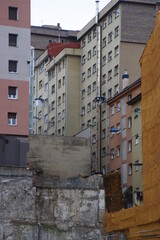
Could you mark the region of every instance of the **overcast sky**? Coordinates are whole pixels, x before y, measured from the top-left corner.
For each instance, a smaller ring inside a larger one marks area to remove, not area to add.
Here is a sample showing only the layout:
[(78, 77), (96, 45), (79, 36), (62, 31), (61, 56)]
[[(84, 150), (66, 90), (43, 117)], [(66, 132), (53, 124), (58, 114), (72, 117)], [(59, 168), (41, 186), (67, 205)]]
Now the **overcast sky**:
[[(31, 25), (41, 26), (42, 25), (57, 25), (57, 23), (60, 23), (60, 25), (63, 29), (72, 30), (79, 30), (83, 28), (95, 15), (96, 11), (96, 7), (95, 0), (31, 0)], [(99, 8), (100, 10), (107, 5), (107, 3), (111, 0), (100, 0), (99, 4)]]

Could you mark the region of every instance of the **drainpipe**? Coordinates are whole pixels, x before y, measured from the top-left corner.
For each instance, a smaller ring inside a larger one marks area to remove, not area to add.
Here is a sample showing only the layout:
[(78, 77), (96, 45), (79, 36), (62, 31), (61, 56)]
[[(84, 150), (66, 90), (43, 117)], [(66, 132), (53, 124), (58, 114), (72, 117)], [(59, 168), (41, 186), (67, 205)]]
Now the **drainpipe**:
[[(101, 95), (101, 27), (98, 21), (99, 19), (99, 1), (97, 0), (96, 3), (96, 16), (97, 34), (97, 41), (98, 45), (97, 54), (97, 80), (98, 84), (97, 85), (97, 89), (98, 97), (102, 96)], [(98, 147), (97, 154), (97, 169), (99, 174), (101, 171), (101, 101), (98, 101), (98, 115), (97, 132), (97, 143)]]

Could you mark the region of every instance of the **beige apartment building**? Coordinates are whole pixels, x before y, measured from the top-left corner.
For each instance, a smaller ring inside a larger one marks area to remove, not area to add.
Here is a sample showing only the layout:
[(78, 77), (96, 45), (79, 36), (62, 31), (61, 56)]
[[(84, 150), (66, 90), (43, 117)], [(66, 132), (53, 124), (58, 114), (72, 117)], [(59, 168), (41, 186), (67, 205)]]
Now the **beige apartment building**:
[(63, 136), (72, 136), (80, 131), (80, 104), (79, 106), (80, 98), (80, 43), (50, 43), (47, 50), (38, 58), (35, 64), (34, 96), (34, 101), (33, 105), (34, 113), (34, 121), (33, 128), (35, 134), (45, 134)]
[(108, 150), (107, 148), (108, 144), (107, 134), (109, 117), (108, 119), (108, 109), (106, 100), (112, 98), (122, 90), (121, 76), (126, 68), (128, 70), (130, 77), (130, 83), (132, 83), (141, 77), (139, 60), (154, 25), (155, 17), (155, 1), (143, 0), (111, 0), (98, 14), (98, 5), (97, 8), (97, 14), (78, 34), (78, 40), (81, 41), (81, 77), (80, 88), (81, 92), (80, 97), (80, 102), (81, 114), (80, 120), (81, 130), (82, 130), (89, 126), (92, 140), (92, 172), (108, 172), (107, 160)]
[(142, 133), (141, 114), (141, 94), (138, 94), (137, 96), (131, 99), (128, 103), (132, 108), (131, 112), (132, 114), (132, 176), (133, 196), (133, 203), (137, 205), (139, 205), (143, 203), (143, 171), (142, 152)]

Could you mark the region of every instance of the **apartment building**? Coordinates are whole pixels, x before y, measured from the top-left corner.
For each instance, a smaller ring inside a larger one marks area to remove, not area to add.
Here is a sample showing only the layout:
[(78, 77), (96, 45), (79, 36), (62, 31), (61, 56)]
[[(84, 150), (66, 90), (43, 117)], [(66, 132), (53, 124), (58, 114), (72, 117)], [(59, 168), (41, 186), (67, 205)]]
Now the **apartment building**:
[(34, 93), (34, 123), (33, 127), (34, 133), (39, 134), (45, 134), (63, 136), (72, 136), (80, 131), (80, 64), (80, 43), (49, 43), (47, 50), (38, 58), (35, 64), (35, 70)]
[[(117, 171), (121, 172), (121, 183), (124, 190), (127, 187), (133, 186), (133, 166), (132, 162), (133, 158), (132, 152), (133, 153), (132, 149), (134, 145), (138, 145), (141, 147), (139, 144), (140, 140), (140, 134), (138, 134), (136, 126), (134, 126), (134, 130), (132, 133), (132, 127), (133, 119), (137, 118), (139, 114), (140, 107), (135, 108), (135, 111), (133, 111), (131, 105), (126, 104), (136, 97), (141, 93), (141, 79), (139, 79), (133, 83), (129, 85), (128, 78), (129, 75), (125, 72), (123, 76), (123, 81), (126, 81), (126, 84), (124, 84), (124, 89), (118, 94), (112, 98), (107, 102), (109, 107), (109, 126), (108, 136), (109, 134), (108, 143), (108, 164), (110, 167), (110, 173)], [(139, 155), (142, 154), (139, 148)], [(134, 136), (133, 133), (135, 132), (137, 133)], [(139, 156), (141, 160), (143, 156)], [(137, 148), (133, 150), (136, 151)], [(139, 127), (140, 128), (141, 124)]]
[(138, 95), (131, 99), (128, 103), (132, 108), (131, 110), (132, 114), (132, 160), (132, 178), (133, 196), (133, 204), (139, 205), (143, 203), (143, 171), (142, 152), (142, 133), (141, 114), (141, 94), (138, 94)]
[[(28, 135), (29, 131), (29, 74), (30, 52), (30, 0), (23, 0), (21, 1), (17, 0), (13, 1), (5, 0), (1, 0), (0, 13), (0, 51), (1, 55), (0, 62), (0, 100), (1, 104), (0, 129), (0, 164), (9, 164), (13, 165), (17, 162), (21, 160), (23, 150), (21, 148), (22, 144), (21, 140)], [(19, 146), (19, 150), (15, 148)]]
[(58, 22), (57, 25), (49, 25), (35, 26), (31, 26), (31, 44), (34, 48), (35, 50), (35, 59), (36, 59), (45, 51), (47, 44), (48, 46), (49, 41), (52, 42), (66, 43), (73, 42), (77, 42), (77, 33), (80, 31), (68, 30), (62, 29), (62, 28)]
[[(143, 0), (132, 0), (112, 0), (78, 33), (78, 40), (81, 41), (81, 81), (80, 85), (81, 91), (80, 101), (81, 109), (81, 117), (80, 122), (82, 130), (88, 126), (91, 126), (92, 150), (92, 160), (93, 172), (104, 172), (108, 171), (107, 160), (107, 147), (108, 143), (107, 136), (108, 117), (106, 100), (110, 99), (119, 93), (122, 89), (121, 77), (125, 69), (127, 69), (130, 75), (130, 83), (132, 83), (141, 77), (139, 60), (148, 39), (153, 28), (155, 19), (155, 1)], [(97, 170), (97, 165), (99, 166)]]

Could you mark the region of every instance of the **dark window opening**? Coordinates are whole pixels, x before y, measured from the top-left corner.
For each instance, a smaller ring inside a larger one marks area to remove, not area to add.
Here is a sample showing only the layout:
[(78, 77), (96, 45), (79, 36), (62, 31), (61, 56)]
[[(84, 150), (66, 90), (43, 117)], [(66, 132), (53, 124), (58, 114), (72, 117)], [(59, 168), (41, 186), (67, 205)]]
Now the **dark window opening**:
[(9, 60), (9, 72), (17, 72), (17, 61), (11, 60)]
[(17, 34), (9, 34), (9, 46), (17, 46)]
[(14, 7), (9, 7), (9, 19), (12, 20), (18, 20), (18, 8)]

